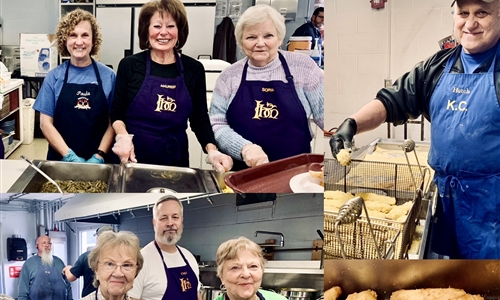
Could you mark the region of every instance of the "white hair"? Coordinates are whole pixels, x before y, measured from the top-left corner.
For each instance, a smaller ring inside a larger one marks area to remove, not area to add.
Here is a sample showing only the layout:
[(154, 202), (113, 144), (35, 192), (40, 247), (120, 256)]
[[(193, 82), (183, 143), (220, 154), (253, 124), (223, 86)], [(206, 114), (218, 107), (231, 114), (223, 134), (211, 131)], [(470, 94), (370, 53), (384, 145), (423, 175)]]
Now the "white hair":
[(265, 4), (260, 4), (248, 8), (241, 16), (236, 25), (235, 30), (235, 35), (237, 43), (241, 46), (243, 37), (243, 32), (244, 28), (248, 26), (252, 26), (263, 23), (269, 20), (272, 20), (276, 28), (277, 32), (277, 37), (281, 42), (285, 38), (286, 32), (285, 19), (277, 10), (270, 6)]
[(159, 213), (158, 209), (159, 210), (158, 206), (162, 203), (168, 201), (175, 201), (179, 204), (181, 213), (181, 216), (183, 216), (183, 206), (180, 200), (176, 197), (172, 195), (167, 195), (158, 199), (155, 204), (153, 208), (153, 218), (156, 219), (157, 219)]

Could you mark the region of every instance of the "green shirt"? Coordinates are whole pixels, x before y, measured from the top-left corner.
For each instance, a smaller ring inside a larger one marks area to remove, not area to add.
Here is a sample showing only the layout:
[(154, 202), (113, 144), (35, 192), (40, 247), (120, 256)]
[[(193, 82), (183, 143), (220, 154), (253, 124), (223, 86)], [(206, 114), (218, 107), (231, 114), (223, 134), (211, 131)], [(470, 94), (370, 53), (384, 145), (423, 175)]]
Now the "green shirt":
[[(287, 300), (287, 298), (281, 295), (271, 291), (268, 291), (259, 289), (258, 292), (259, 293), (262, 295), (265, 300)], [(221, 294), (214, 300), (225, 300), (225, 294)]]

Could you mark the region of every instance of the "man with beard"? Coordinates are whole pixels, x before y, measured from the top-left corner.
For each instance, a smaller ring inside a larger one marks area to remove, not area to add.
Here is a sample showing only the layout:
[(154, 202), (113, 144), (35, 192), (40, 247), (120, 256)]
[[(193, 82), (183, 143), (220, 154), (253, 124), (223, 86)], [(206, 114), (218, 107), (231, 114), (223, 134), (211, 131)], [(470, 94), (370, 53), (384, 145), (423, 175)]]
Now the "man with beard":
[(134, 281), (133, 287), (128, 294), (132, 299), (153, 300), (179, 299), (188, 300), (201, 300), (201, 296), (198, 290), (200, 286), (199, 281), (199, 270), (197, 262), (193, 255), (185, 248), (177, 246), (176, 243), (180, 240), (183, 229), (183, 207), (180, 201), (174, 196), (167, 195), (159, 199), (156, 203), (153, 209), (153, 223), (155, 234), (155, 240), (147, 245), (140, 251), (144, 258), (144, 264), (142, 269)]
[(64, 267), (63, 261), (59, 258), (51, 254), (51, 239), (47, 236), (40, 236), (36, 241), (36, 246), (38, 254), (28, 259), (24, 264), (21, 271), (18, 292), (18, 300), (73, 300), (70, 284), (61, 273)]
[(323, 45), (322, 40), (321, 32), (320, 30), (324, 23), (324, 7), (319, 7), (314, 10), (310, 20), (297, 28), (291, 36), (311, 36), (312, 40), (311, 49), (314, 49), (316, 42), (315, 40), (317, 37), (320, 45), (321, 50)]

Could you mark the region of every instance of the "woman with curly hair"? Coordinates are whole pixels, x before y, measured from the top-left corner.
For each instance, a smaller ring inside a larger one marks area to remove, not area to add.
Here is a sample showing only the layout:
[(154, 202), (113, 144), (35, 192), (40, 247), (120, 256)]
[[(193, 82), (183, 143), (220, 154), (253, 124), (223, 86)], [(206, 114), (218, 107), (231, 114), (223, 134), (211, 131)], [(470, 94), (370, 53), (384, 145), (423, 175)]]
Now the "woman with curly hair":
[(109, 120), (109, 111), (113, 97), (116, 76), (113, 70), (101, 63), (95, 61), (91, 56), (98, 53), (102, 42), (100, 28), (94, 16), (90, 13), (81, 9), (77, 9), (70, 12), (61, 19), (56, 31), (58, 51), (61, 56), (69, 56), (70, 59), (49, 72), (44, 81), (33, 108), (40, 112), (40, 127), (49, 144), (47, 159), (74, 162), (103, 163), (113, 141), (114, 133)]

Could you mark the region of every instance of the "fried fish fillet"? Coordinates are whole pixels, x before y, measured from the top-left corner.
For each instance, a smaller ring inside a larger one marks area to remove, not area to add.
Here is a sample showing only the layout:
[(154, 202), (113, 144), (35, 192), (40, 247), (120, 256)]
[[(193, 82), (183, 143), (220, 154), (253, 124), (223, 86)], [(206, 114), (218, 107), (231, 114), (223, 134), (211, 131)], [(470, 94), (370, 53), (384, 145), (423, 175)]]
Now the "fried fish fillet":
[(409, 201), (401, 205), (395, 206), (393, 206), (391, 210), (387, 213), (387, 218), (393, 220), (397, 220), (402, 216), (406, 216), (409, 212), (412, 207), (413, 203), (412, 201)]
[(391, 205), (384, 203), (372, 201), (367, 201), (366, 203), (365, 201), (366, 208), (369, 210), (373, 210), (381, 212), (386, 214), (387, 213), (390, 211), (391, 211), (392, 207)]
[(325, 199), (338, 200), (344, 200), (346, 201), (351, 199), (354, 198), (354, 195), (348, 192), (347, 193), (340, 191), (325, 191), (324, 193), (324, 197)]
[(367, 290), (359, 293), (354, 293), (349, 295), (346, 299), (347, 300), (377, 300), (377, 293), (371, 290)]
[(342, 294), (342, 290), (340, 287), (336, 286), (333, 287), (329, 289), (324, 292), (324, 299), (327, 300), (336, 300)]
[(471, 295), (467, 294), (464, 290), (460, 289), (448, 288), (436, 288), (432, 289), (431, 288), (427, 289), (405, 290), (400, 290), (392, 293), (390, 300), (455, 300), (459, 299), (466, 300), (484, 300), (484, 298), (478, 295)]
[(358, 196), (362, 197), (365, 202), (368, 201), (375, 201), (388, 204), (391, 205), (395, 205), (396, 203), (396, 199), (393, 197), (386, 196), (373, 193), (356, 193), (356, 196)]

